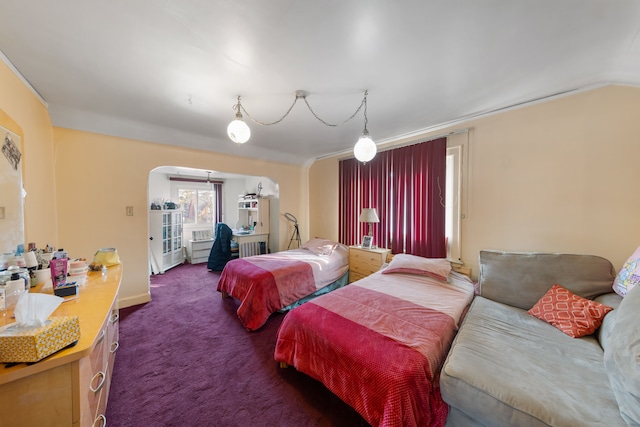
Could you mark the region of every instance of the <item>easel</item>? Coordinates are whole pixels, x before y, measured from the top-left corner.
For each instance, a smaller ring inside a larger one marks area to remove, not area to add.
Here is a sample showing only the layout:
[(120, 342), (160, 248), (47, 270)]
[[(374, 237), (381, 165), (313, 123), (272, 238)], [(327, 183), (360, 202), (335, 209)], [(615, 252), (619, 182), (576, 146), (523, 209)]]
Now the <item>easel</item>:
[(301, 246), (301, 240), (299, 232), (298, 223), (296, 217), (289, 213), (285, 213), (284, 216), (290, 221), (294, 222), (294, 230), (292, 234), (288, 248), (289, 250), (291, 245), (294, 240), (297, 240), (298, 248), (302, 247)]

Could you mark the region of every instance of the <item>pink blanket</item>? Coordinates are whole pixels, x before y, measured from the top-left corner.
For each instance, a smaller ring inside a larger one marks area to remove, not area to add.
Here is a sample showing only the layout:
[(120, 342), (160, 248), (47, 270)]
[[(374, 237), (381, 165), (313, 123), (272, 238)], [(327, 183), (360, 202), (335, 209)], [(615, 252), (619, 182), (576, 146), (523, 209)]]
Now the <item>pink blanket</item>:
[(279, 329), (274, 359), (288, 364), (320, 381), (331, 391), (356, 410), (373, 426), (443, 426), (448, 413), (448, 407), (441, 397), (439, 390), (439, 373), (456, 331), (458, 322), (473, 297), (473, 284), (468, 280), (449, 284), (428, 278), (401, 274), (376, 274), (316, 299), (288, 313)]
[(312, 268), (308, 263), (292, 260), (279, 260), (272, 257), (256, 256), (233, 260), (227, 263), (220, 277), (217, 290), (228, 294), (241, 301), (237, 314), (246, 329), (252, 331), (262, 327), (273, 312), (277, 311), (291, 303), (316, 291), (315, 283)]

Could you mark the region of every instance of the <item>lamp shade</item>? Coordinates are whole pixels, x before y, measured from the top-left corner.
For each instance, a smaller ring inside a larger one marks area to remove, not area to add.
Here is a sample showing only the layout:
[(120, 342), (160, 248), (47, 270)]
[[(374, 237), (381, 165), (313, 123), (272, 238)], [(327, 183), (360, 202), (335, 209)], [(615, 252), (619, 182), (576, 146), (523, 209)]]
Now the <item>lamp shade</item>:
[(236, 116), (236, 118), (228, 125), (227, 132), (230, 139), (235, 143), (242, 144), (248, 141), (251, 133), (250, 129), (246, 123), (240, 117)]
[(361, 136), (357, 142), (354, 147), (354, 155), (356, 159), (362, 162), (366, 162), (371, 160), (375, 157), (377, 150), (376, 144), (373, 141), (369, 136), (367, 132)]
[(377, 215), (376, 209), (374, 208), (363, 208), (360, 215), (359, 220), (359, 222), (375, 223), (379, 223), (380, 221)]

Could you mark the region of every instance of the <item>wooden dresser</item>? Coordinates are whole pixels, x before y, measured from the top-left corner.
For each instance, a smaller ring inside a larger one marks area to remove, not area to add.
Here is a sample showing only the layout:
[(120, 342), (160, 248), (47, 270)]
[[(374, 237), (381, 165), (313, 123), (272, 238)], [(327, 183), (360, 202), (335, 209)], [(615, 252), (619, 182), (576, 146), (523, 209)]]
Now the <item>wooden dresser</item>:
[[(0, 365), (0, 426), (5, 427), (44, 426), (102, 427), (108, 425), (105, 415), (110, 383), (118, 342), (118, 326), (119, 314), (117, 300), (121, 279), (122, 265), (109, 267), (105, 278), (98, 272), (89, 272), (87, 283), (79, 288), (79, 293), (75, 298), (61, 304), (52, 315), (57, 316), (79, 316), (80, 338), (75, 346), (62, 350), (36, 363), (28, 365), (23, 363), (7, 368)], [(0, 326), (13, 322), (12, 312), (0, 312)]]
[(379, 270), (386, 260), (386, 259), (391, 250), (382, 248), (372, 249), (364, 249), (358, 246), (349, 246), (349, 283), (359, 280)]

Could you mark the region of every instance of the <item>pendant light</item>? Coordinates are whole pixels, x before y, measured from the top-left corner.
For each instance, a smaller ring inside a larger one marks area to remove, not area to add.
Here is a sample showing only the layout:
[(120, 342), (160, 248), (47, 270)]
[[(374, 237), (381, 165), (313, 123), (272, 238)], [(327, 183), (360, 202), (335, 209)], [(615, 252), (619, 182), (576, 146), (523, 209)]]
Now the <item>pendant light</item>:
[(251, 133), (250, 129), (243, 119), (242, 110), (253, 122), (263, 126), (273, 125), (279, 123), (287, 117), (299, 99), (303, 100), (309, 110), (317, 120), (327, 126), (336, 127), (340, 126), (344, 124), (355, 117), (360, 110), (364, 107), (364, 118), (365, 120), (363, 133), (354, 147), (354, 154), (357, 160), (364, 162), (370, 161), (376, 155), (377, 149), (376, 145), (370, 137), (367, 128), (368, 119), (367, 114), (367, 101), (368, 91), (366, 91), (360, 105), (350, 117), (338, 124), (332, 124), (325, 121), (317, 115), (310, 105), (307, 99), (309, 92), (302, 90), (297, 90), (294, 94), (295, 98), (288, 110), (278, 119), (272, 122), (262, 122), (255, 119), (250, 115), (242, 105), (240, 95), (237, 99), (237, 104), (233, 107), (236, 112), (235, 119), (228, 125), (227, 132), (230, 139), (235, 143), (242, 144), (249, 140)]
[(367, 114), (367, 98), (368, 92), (365, 92), (364, 103), (364, 129), (362, 134), (357, 142), (354, 147), (354, 155), (356, 159), (364, 163), (368, 162), (374, 158), (377, 152), (377, 146), (370, 137), (367, 128), (368, 119)]
[(234, 142), (240, 144), (244, 144), (249, 140), (251, 133), (250, 129), (247, 124), (243, 121), (243, 117), (241, 113), (241, 100), (239, 95), (237, 104), (234, 108), (236, 109), (236, 115), (234, 120), (228, 125), (227, 132), (230, 139)]

